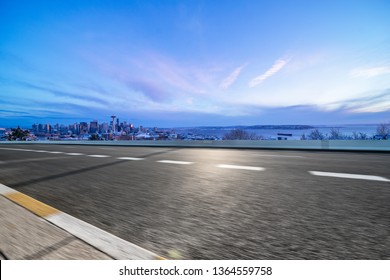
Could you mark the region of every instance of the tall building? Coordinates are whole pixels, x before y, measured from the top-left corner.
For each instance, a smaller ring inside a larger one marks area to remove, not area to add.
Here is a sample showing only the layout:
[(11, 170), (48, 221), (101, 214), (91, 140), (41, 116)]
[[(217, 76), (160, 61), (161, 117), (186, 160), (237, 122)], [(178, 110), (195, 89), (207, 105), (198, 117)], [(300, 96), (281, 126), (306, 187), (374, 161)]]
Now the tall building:
[(99, 132), (102, 133), (108, 133), (109, 129), (109, 125), (106, 121), (104, 124), (103, 122), (100, 126), (99, 124)]
[(87, 134), (89, 130), (88, 127), (88, 123), (86, 122), (80, 122), (80, 130), (79, 134)]
[(52, 128), (50, 124), (46, 124), (44, 128), (44, 132), (47, 133), (51, 133)]
[(111, 116), (112, 120), (112, 124), (111, 122), (112, 128), (112, 132), (115, 133), (116, 132), (115, 127), (115, 120), (116, 116), (114, 115)]
[(116, 121), (116, 131), (120, 132), (121, 131), (121, 127), (119, 122), (119, 118), (117, 118)]
[(98, 131), (98, 121), (96, 120), (92, 121), (90, 123), (89, 129), (89, 133), (97, 133)]

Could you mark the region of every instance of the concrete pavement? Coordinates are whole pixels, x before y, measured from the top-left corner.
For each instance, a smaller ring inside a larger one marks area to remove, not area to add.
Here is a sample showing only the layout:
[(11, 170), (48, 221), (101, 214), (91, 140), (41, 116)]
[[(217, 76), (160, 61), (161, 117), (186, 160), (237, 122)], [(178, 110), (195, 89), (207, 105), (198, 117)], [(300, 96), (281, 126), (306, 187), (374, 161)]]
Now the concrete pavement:
[(0, 184), (0, 259), (3, 260), (9, 259), (14, 260), (48, 260), (52, 259), (59, 260), (101, 260), (124, 259), (163, 259), (156, 255), (103, 231), (19, 192)]
[(108, 260), (113, 258), (83, 241), (32, 213), (26, 209), (2, 196), (0, 196), (0, 255), (0, 259), (7, 259), (18, 260), (25, 259), (29, 260), (33, 259), (38, 260), (43, 259), (47, 260), (52, 259), (81, 260), (85, 259), (94, 260)]

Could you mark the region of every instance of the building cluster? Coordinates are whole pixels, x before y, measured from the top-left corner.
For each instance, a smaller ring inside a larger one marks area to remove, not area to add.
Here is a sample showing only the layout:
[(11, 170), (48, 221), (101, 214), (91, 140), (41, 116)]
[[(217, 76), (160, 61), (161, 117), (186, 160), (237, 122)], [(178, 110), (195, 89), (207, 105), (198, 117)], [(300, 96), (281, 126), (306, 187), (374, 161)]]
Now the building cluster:
[[(88, 122), (79, 122), (68, 125), (58, 124), (53, 125), (49, 124), (33, 124), (31, 128), (27, 130), (19, 127), (15, 129), (0, 128), (0, 141), (15, 141), (54, 140), (224, 140), (310, 140), (390, 140), (390, 124), (378, 127), (376, 135), (370, 136), (364, 133), (353, 132), (353, 135), (342, 134), (339, 129), (332, 128), (329, 134), (323, 132), (316, 128), (311, 130), (306, 136), (306, 132), (300, 137), (290, 132), (278, 132), (279, 126), (269, 127), (270, 134), (264, 137), (260, 136), (253, 132), (248, 132), (241, 128), (236, 128), (232, 127), (228, 130), (213, 128), (211, 130), (203, 129), (180, 128), (172, 129), (146, 128), (141, 125), (137, 127), (133, 124), (126, 121), (120, 122), (119, 118), (113, 115), (109, 121), (100, 123), (96, 120)], [(211, 132), (221, 134), (218, 136), (205, 134)], [(283, 129), (294, 129), (283, 125)], [(226, 131), (223, 135), (222, 131)]]
[(88, 122), (81, 122), (68, 125), (58, 124), (53, 125), (49, 124), (33, 124), (30, 132), (38, 139), (61, 140), (152, 140), (177, 139), (178, 135), (174, 132), (169, 130), (159, 130), (156, 126), (152, 129), (146, 128), (141, 125), (136, 128), (133, 124), (126, 121), (121, 122), (116, 116), (112, 116), (110, 122), (104, 122), (100, 123), (96, 120)]

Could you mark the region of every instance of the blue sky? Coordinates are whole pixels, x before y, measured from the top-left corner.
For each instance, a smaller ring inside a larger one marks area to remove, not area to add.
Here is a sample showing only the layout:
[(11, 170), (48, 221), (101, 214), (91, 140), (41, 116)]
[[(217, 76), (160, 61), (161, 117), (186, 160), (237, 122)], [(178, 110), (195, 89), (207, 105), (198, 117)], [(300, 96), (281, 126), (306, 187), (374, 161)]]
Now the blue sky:
[(96, 119), (109, 122), (111, 114), (116, 114), (120, 119), (147, 126), (171, 127), (176, 126), (277, 124), (331, 124), (378, 123), (390, 121), (390, 2), (373, 0), (361, 1), (294, 1), (228, 0), (196, 1), (27, 1), (1, 0), (0, 6), (0, 126), (27, 125), (34, 123), (69, 123)]

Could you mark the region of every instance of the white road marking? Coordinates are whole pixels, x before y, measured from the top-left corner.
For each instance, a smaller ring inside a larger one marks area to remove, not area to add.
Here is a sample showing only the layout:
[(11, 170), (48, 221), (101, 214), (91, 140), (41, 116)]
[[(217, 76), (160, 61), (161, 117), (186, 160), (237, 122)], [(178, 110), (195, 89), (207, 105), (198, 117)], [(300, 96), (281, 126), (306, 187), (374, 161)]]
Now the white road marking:
[(57, 151), (51, 151), (48, 153), (55, 154), (61, 154), (65, 152)]
[(149, 251), (129, 242), (124, 240), (90, 224), (76, 218), (65, 213), (61, 212), (61, 213), (51, 215), (45, 218), (47, 220), (77, 237), (81, 239), (116, 259), (123, 260), (129, 259), (142, 260), (151, 260), (159, 258), (156, 254)]
[(0, 161), (0, 164), (9, 164), (22, 163), (35, 162), (40, 161), (57, 160), (66, 158), (66, 156), (62, 156), (58, 157), (58, 156), (56, 157), (48, 157), (38, 158), (34, 158), (18, 159), (14, 160)]
[(193, 164), (193, 162), (182, 161), (166, 160), (159, 160), (161, 161), (156, 161), (160, 163), (176, 164), (186, 165)]
[(105, 158), (110, 157), (112, 156), (106, 155), (87, 155), (88, 157), (101, 158)]
[[(92, 225), (65, 213), (58, 210), (53, 214), (40, 217), (59, 227), (89, 244), (95, 247), (104, 253), (118, 260), (153, 260), (162, 259), (158, 255), (154, 253), (118, 237)], [(7, 196), (11, 194), (20, 194), (19, 192), (0, 183), (0, 195)]]
[(220, 164), (216, 166), (220, 168), (235, 169), (245, 170), (258, 171), (263, 171), (266, 169), (262, 167), (248, 166), (233, 165), (221, 164)]
[(256, 156), (265, 157), (277, 157), (292, 158), (306, 158), (303, 156), (287, 155), (283, 155), (269, 154), (259, 154)]
[(65, 153), (66, 155), (77, 156), (83, 155), (85, 154), (79, 153)]
[(130, 160), (135, 161), (144, 160), (144, 158), (140, 158), (130, 157), (119, 157), (116, 159), (123, 160)]
[(10, 193), (17, 192), (14, 189), (10, 188), (7, 186), (0, 183), (0, 193), (1, 195), (5, 195)]
[(33, 150), (34, 152), (43, 153), (48, 153), (48, 151), (44, 150)]
[(386, 178), (378, 176), (368, 175), (355, 174), (343, 173), (326, 172), (316, 171), (309, 171), (310, 174), (317, 176), (335, 177), (342, 178), (353, 179), (372, 180), (377, 181), (390, 182), (390, 180)]
[(37, 150), (25, 149), (10, 148), (0, 148), (1, 150), (5, 150), (18, 151), (25, 151), (34, 152)]

